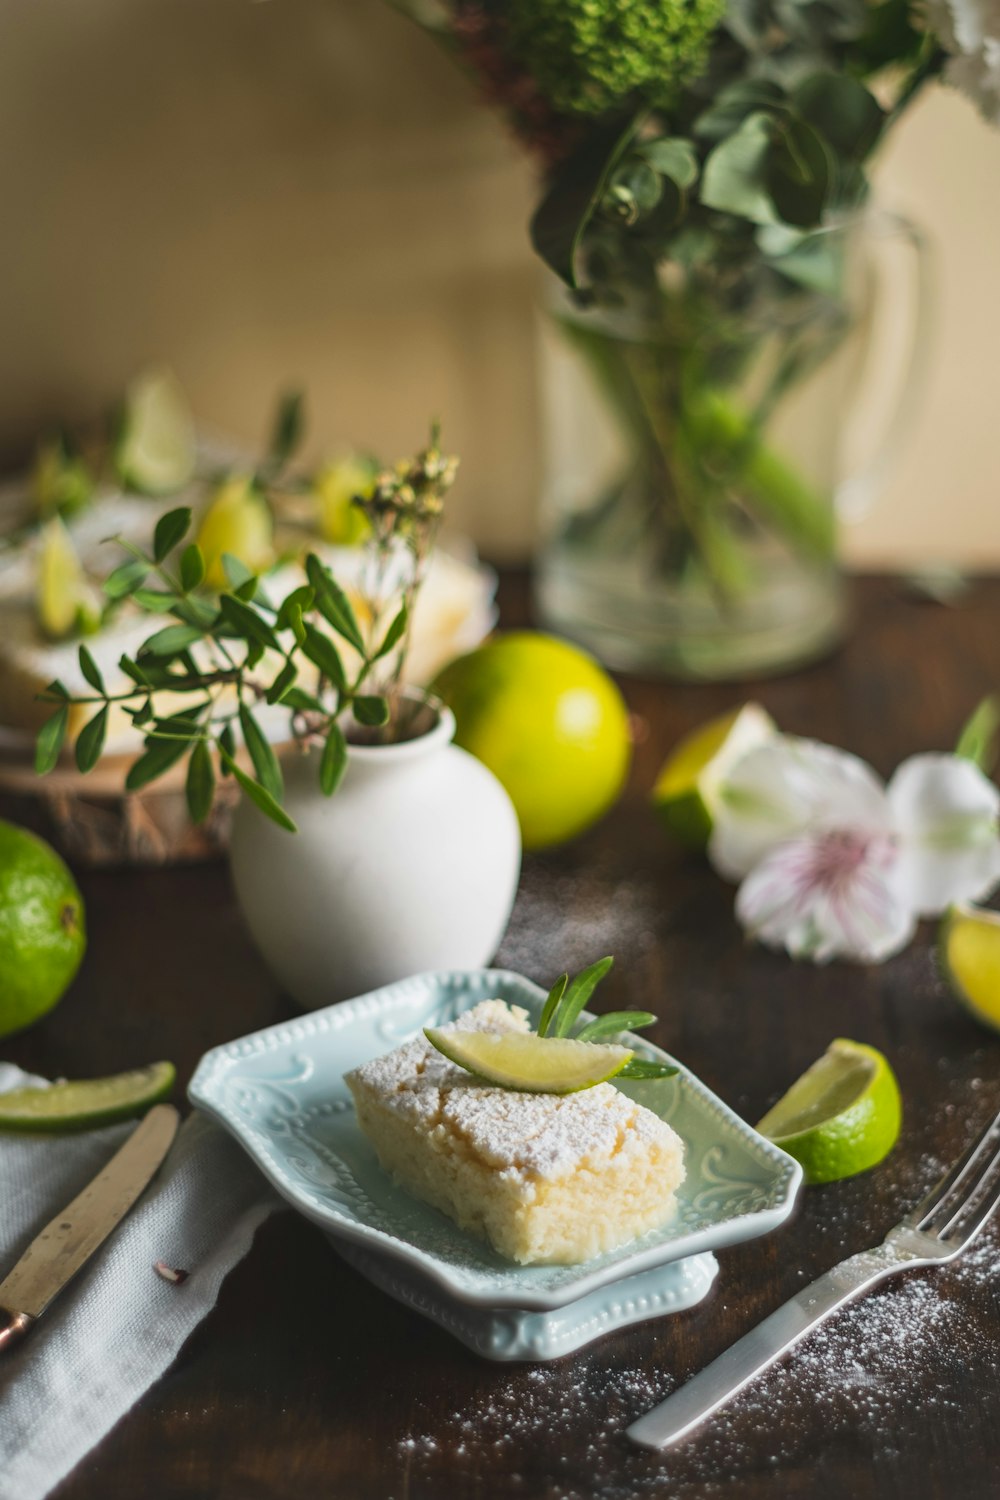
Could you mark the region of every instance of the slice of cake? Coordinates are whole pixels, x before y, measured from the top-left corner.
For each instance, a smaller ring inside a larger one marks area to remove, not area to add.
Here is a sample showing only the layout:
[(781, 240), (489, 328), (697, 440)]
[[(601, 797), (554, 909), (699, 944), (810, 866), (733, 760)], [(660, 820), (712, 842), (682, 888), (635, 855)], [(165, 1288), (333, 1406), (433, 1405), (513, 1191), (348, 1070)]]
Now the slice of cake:
[[(567, 1095), (519, 1092), (486, 1084), (452, 1063), (421, 1036), (347, 1074), (361, 1128), (373, 1143), (381, 1164), (408, 1191), (449, 1215), (459, 1226), (485, 1238), (501, 1255), (521, 1263), (578, 1263), (615, 1248), (664, 1223), (675, 1207), (675, 1191), (684, 1178), (682, 1141), (669, 1125), (607, 1082)], [(527, 1011), (487, 999), (453, 1023), (458, 1030), (529, 1031)]]

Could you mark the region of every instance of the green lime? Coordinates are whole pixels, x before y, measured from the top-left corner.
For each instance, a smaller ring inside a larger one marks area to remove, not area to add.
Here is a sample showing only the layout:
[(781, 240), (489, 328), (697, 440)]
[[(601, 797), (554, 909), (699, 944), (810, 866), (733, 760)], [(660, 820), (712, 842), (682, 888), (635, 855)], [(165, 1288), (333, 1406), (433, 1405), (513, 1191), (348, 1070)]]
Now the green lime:
[(831, 1182), (852, 1176), (875, 1166), (891, 1151), (900, 1134), (902, 1111), (899, 1087), (888, 1061), (874, 1047), (838, 1038), (758, 1123), (757, 1129), (802, 1164), (808, 1184)]
[(322, 465), (313, 477), (312, 491), (316, 501), (318, 528), (325, 541), (342, 546), (356, 546), (368, 536), (370, 527), (364, 512), (352, 502), (356, 496), (369, 496), (373, 489), (376, 472), (376, 464), (363, 458), (353, 456)]
[(69, 1131), (89, 1128), (137, 1115), (169, 1095), (175, 1080), (175, 1068), (170, 1062), (158, 1062), (145, 1067), (97, 1079), (58, 1082), (49, 1086), (23, 1088), (0, 1093), (0, 1129), (23, 1131)]
[(434, 1047), (451, 1061), (492, 1084), (521, 1091), (561, 1094), (576, 1092), (613, 1078), (633, 1057), (631, 1049), (618, 1045), (583, 1042), (567, 1038), (540, 1037), (533, 1033), (496, 1033), (425, 1027), (424, 1034)]
[(75, 976), (86, 947), (83, 899), (65, 863), (47, 843), (29, 832), (0, 819), (0, 1038), (31, 1025), (55, 1006)]
[(525, 631), (503, 634), (447, 666), (431, 688), (452, 709), (456, 720), (456, 743), (484, 763), (504, 785), (517, 812), (526, 849), (559, 844), (584, 831), (612, 806), (623, 788), (632, 756), (627, 708), (615, 683), (593, 658), (571, 644), (542, 633)]
[(273, 536), (273, 520), (270, 509), (248, 475), (231, 475), (218, 485), (200, 523), (196, 539), (204, 557), (206, 570), (205, 581), (210, 588), (221, 590), (228, 586), (223, 560), (224, 553), (233, 556), (255, 573), (266, 570), (274, 561)]
[(705, 848), (712, 830), (719, 791), (726, 772), (744, 753), (776, 733), (774, 722), (761, 706), (751, 702), (734, 711), (709, 721), (682, 739), (663, 764), (652, 793), (652, 800), (673, 836), (686, 847), (700, 850)]
[(120, 480), (125, 486), (142, 494), (156, 497), (174, 494), (185, 486), (194, 474), (196, 462), (196, 436), (193, 418), (182, 388), (167, 370), (150, 370), (143, 373), (128, 387), (115, 454), (115, 463)]
[(89, 584), (69, 533), (57, 514), (42, 527), (38, 567), (37, 598), (38, 620), (44, 634), (52, 640), (59, 640), (76, 632), (91, 633), (99, 627), (101, 615), (101, 603), (95, 589)]
[(938, 950), (941, 966), (955, 995), (980, 1022), (1000, 1031), (1000, 913), (956, 905), (947, 912), (940, 926)]

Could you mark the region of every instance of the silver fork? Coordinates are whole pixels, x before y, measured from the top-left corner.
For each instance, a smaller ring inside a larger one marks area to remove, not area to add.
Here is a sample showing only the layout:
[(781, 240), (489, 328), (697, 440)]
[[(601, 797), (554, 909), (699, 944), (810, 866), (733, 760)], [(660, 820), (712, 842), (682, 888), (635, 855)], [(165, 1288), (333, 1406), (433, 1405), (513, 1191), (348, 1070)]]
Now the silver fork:
[(850, 1257), (797, 1294), (692, 1379), (627, 1429), (627, 1436), (642, 1446), (660, 1450), (686, 1437), (836, 1311), (882, 1281), (907, 1269), (944, 1264), (963, 1254), (1000, 1203), (1000, 1111), (918, 1207), (890, 1231), (881, 1245)]

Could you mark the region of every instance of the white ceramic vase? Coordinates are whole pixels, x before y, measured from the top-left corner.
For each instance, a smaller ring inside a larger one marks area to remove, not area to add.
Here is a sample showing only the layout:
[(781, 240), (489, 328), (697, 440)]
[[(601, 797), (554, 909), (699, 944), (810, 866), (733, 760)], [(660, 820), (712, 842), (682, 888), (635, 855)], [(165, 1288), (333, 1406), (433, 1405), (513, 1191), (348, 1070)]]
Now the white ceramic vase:
[(318, 784), (318, 753), (295, 755), (283, 760), (286, 808), (300, 830), (294, 835), (277, 826), (244, 797), (235, 812), (229, 857), (237, 896), (252, 937), (273, 974), (300, 1005), (311, 1009), (361, 994), (413, 973), (444, 968), (467, 969), (486, 965), (498, 948), (511, 912), (520, 869), (520, 837), (516, 814), (507, 793), (489, 770), (451, 742), (455, 726), (451, 712), (441, 708), (427, 733), (396, 745), (350, 746), (346, 772), (337, 793), (327, 799)]

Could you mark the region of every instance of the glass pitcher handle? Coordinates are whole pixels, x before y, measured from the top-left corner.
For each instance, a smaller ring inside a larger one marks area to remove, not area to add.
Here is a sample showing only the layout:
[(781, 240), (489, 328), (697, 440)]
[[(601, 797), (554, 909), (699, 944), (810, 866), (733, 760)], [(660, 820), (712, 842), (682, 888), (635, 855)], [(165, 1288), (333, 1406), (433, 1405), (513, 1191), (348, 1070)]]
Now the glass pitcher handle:
[[(882, 431), (869, 458), (839, 483), (834, 500), (839, 518), (848, 523), (864, 517), (882, 488), (909, 431), (924, 391), (930, 346), (931, 304), (931, 259), (928, 243), (920, 231), (905, 218), (890, 212), (876, 211), (867, 218), (864, 228), (870, 242), (893, 241), (898, 253), (913, 258), (908, 331), (897, 358), (896, 393), (882, 424)], [(875, 376), (873, 353), (878, 347), (878, 314), (875, 310), (863, 358), (863, 368), (852, 407), (859, 410)]]

